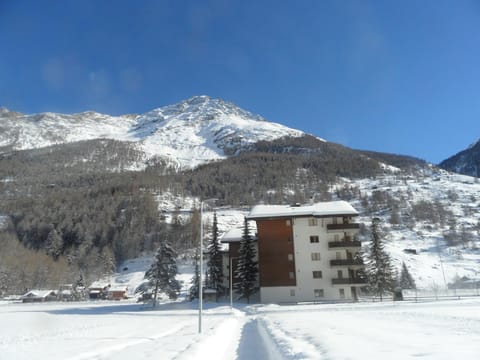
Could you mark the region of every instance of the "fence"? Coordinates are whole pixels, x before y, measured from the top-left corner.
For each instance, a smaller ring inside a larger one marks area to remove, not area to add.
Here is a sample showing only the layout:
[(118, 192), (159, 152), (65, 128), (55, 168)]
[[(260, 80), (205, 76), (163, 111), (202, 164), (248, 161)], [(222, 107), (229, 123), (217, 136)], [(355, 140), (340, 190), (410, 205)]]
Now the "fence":
[[(443, 288), (433, 289), (404, 290), (402, 292), (404, 301), (413, 301), (417, 302), (428, 301), (453, 300), (458, 300), (468, 298), (474, 298), (480, 296), (480, 290), (478, 287), (473, 289), (441, 289)], [(379, 297), (362, 296), (362, 301), (370, 301), (374, 302), (381, 301)], [(393, 301), (393, 295), (386, 295), (382, 297), (382, 301)]]

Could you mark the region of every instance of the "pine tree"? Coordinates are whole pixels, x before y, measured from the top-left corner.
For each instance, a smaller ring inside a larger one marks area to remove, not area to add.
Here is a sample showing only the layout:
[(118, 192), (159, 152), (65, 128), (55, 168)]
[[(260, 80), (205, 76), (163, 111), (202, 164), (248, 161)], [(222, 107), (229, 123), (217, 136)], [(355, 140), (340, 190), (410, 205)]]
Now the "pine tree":
[(247, 218), (244, 219), (244, 229), (241, 242), (237, 269), (236, 270), (236, 275), (240, 280), (235, 286), (236, 291), (242, 298), (246, 298), (248, 303), (250, 301), (250, 297), (255, 293), (258, 271), (258, 263), (255, 259), (256, 255), (255, 244), (253, 239), (250, 234)]
[(405, 262), (403, 262), (402, 265), (401, 273), (400, 277), (399, 284), (402, 289), (416, 289), (416, 285), (414, 280), (407, 268)]
[(112, 275), (115, 270), (115, 260), (113, 252), (110, 247), (106, 246), (101, 251), (98, 258), (99, 261), (101, 266), (102, 276), (105, 277)]
[(216, 290), (216, 297), (218, 301), (219, 294), (220, 295), (224, 294), (225, 288), (223, 285), (223, 283), (222, 253), (220, 251), (220, 247), (218, 241), (218, 228), (217, 215), (215, 211), (214, 213), (212, 231), (212, 238), (208, 248), (209, 259), (207, 265), (207, 274), (206, 279), (208, 279), (207, 283), (210, 288)]
[(155, 308), (157, 301), (157, 295), (159, 290), (160, 290), (166, 293), (170, 299), (176, 299), (180, 290), (180, 283), (175, 278), (177, 274), (176, 255), (174, 251), (165, 239), (161, 244), (156, 253), (154, 261), (149, 270), (145, 273), (145, 277), (149, 280), (151, 285), (154, 289), (154, 298), (153, 305)]
[(189, 300), (192, 301), (197, 298), (199, 297), (199, 280), (200, 276), (199, 267), (199, 259), (198, 248), (196, 248), (195, 259), (195, 266), (194, 275), (191, 281), (191, 286), (189, 290)]
[(57, 260), (62, 253), (64, 244), (63, 240), (61, 236), (54, 227), (48, 234), (46, 241), (46, 246), (45, 246), (47, 254), (53, 257), (54, 260)]
[(370, 289), (372, 293), (379, 296), (381, 301), (384, 293), (386, 292), (393, 291), (395, 284), (395, 278), (394, 274), (395, 272), (391, 264), (391, 261), (389, 256), (384, 249), (383, 236), (380, 230), (380, 218), (373, 218), (371, 226), (371, 243), (366, 258), (366, 272)]

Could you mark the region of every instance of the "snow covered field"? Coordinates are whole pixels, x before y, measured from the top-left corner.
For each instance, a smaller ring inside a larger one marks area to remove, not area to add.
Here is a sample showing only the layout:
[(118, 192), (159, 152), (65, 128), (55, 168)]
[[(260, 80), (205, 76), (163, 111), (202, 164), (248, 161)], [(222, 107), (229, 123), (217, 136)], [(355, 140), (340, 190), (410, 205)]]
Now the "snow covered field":
[(65, 359), (76, 360), (99, 359), (326, 359), (478, 359), (480, 352), (480, 298), (419, 303), (401, 302), (280, 306), (276, 305), (257, 305), (241, 307), (233, 310), (223, 304), (206, 304), (203, 319), (203, 333), (198, 335), (198, 314), (195, 304), (179, 302), (161, 305), (155, 310), (130, 302), (51, 303), (37, 304), (0, 303), (0, 359)]

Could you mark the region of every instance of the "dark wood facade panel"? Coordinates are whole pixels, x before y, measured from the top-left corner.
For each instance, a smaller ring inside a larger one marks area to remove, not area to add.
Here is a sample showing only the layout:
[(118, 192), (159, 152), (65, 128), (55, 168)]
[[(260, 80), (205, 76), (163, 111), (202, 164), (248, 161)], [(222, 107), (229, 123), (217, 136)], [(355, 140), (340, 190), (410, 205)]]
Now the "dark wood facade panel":
[[(278, 286), (296, 286), (295, 271), (295, 259), (289, 260), (289, 254), (294, 254), (293, 233), (290, 219), (269, 219), (267, 220), (257, 220), (258, 244), (259, 270), (260, 268), (259, 279), (261, 287)], [(289, 277), (293, 272), (293, 278)]]

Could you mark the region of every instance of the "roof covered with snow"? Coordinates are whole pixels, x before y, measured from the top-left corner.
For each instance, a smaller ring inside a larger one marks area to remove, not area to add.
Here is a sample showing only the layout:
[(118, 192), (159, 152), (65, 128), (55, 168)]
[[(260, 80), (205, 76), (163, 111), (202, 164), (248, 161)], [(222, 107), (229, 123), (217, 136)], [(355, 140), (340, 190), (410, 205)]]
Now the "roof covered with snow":
[(253, 208), (247, 217), (249, 219), (273, 218), (296, 217), (300, 217), (311, 216), (316, 217), (339, 216), (357, 216), (358, 212), (346, 201), (335, 201), (331, 202), (322, 202), (309, 205), (258, 205)]
[(90, 286), (89, 288), (92, 289), (103, 289), (108, 287), (111, 285), (107, 282), (103, 281), (94, 281)]
[(22, 296), (21, 298), (44, 298), (51, 295), (55, 295), (56, 294), (54, 290), (30, 290), (30, 291), (23, 295)]
[[(239, 242), (242, 240), (244, 229), (243, 225), (242, 227), (236, 227), (231, 229), (224, 234), (220, 239), (221, 243), (226, 243)], [(254, 235), (255, 231), (250, 228), (250, 234), (252, 238), (252, 239), (257, 240), (256, 236)]]

